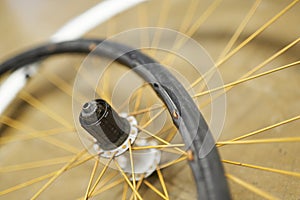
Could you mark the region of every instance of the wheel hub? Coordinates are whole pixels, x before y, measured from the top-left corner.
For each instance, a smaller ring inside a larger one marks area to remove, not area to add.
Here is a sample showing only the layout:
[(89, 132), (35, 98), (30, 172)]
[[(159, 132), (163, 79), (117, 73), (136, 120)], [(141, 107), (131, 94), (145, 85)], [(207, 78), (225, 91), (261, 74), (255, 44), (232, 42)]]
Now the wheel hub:
[[(156, 170), (156, 166), (159, 164), (161, 157), (161, 151), (157, 149), (153, 148), (150, 149), (140, 150), (132, 155), (134, 164), (133, 171), (135, 175), (134, 178), (136, 180), (140, 180), (142, 176), (143, 177), (145, 178), (149, 176)], [(129, 178), (133, 180), (132, 171), (132, 167), (130, 161), (130, 155), (128, 151), (127, 152), (117, 157), (116, 160), (120, 166), (123, 170), (125, 172), (130, 175)], [(137, 139), (135, 143), (137, 147), (149, 146), (153, 146), (158, 144), (153, 141), (148, 141), (141, 139), (142, 140)]]
[(80, 114), (79, 119), (81, 126), (94, 138), (94, 148), (100, 157), (109, 158), (113, 156), (125, 173), (130, 174), (132, 180), (132, 172), (134, 172), (136, 180), (139, 180), (141, 176), (148, 177), (154, 172), (161, 159), (161, 154), (160, 150), (153, 148), (147, 148), (142, 150), (134, 151), (132, 154), (132, 158), (134, 165), (132, 170), (130, 158), (130, 154), (128, 150), (130, 146), (140, 147), (153, 146), (157, 144), (156, 142), (138, 138), (137, 120), (133, 116), (129, 116), (125, 113), (118, 114), (105, 100), (97, 99), (92, 101), (85, 103)]

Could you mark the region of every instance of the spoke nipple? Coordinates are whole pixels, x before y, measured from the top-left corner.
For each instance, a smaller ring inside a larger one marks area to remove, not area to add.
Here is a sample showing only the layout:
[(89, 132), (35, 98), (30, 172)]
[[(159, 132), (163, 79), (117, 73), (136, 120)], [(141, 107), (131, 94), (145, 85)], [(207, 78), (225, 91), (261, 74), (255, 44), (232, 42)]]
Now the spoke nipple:
[(97, 44), (95, 43), (91, 43), (88, 48), (89, 48), (90, 51), (93, 51), (97, 46)]
[(193, 161), (194, 159), (194, 154), (192, 150), (188, 150), (187, 153), (187, 158), (189, 161)]
[(178, 113), (177, 113), (175, 109), (172, 113), (172, 116), (176, 119), (180, 118), (179, 117)]

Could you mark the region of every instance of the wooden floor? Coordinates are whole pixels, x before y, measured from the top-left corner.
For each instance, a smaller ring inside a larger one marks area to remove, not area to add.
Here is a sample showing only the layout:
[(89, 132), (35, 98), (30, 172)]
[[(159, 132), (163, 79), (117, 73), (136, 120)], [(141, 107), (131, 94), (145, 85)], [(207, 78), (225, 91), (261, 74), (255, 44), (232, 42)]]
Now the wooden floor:
[[(218, 141), (228, 140), (239, 136), (300, 115), (300, 74), (299, 65), (237, 86), (227, 93), (226, 100), (226, 114), (221, 135), (215, 136)], [(1, 62), (17, 53), (36, 45), (45, 42), (66, 22), (96, 4), (97, 0), (83, 1), (75, 0), (71, 1), (3, 0), (0, 4), (0, 58)], [(222, 159), (298, 173), (298, 177), (285, 175), (228, 164), (224, 164), (226, 172), (280, 199), (300, 199), (300, 193), (300, 159), (298, 155), (300, 148), (299, 142), (260, 144), (229, 145), (219, 148)], [(272, 25), (256, 37), (252, 42), (223, 64), (219, 71), (224, 83), (232, 82), (262, 63), (266, 62), (266, 66), (256, 72), (256, 74), (288, 64), (299, 60), (300, 45), (298, 43), (273, 61), (267, 62), (270, 57), (300, 36), (299, 20), (300, 16), (300, 7), (299, 2)], [(151, 1), (117, 16), (88, 33), (89, 37), (105, 38), (129, 29), (150, 26), (159, 26), (178, 30), (184, 19), (193, 9), (187, 2), (183, 3), (178, 0), (173, 0), (172, 4), (159, 1)], [(241, 22), (247, 14), (255, 1), (247, 1), (229, 0), (221, 3), (195, 32), (191, 37), (199, 43), (208, 53), (214, 61), (218, 60), (220, 54)], [(24, 143), (17, 142), (12, 145), (0, 146), (0, 195), (2, 190), (35, 177), (48, 173), (57, 168), (48, 167), (35, 170), (27, 170), (26, 173), (19, 172), (1, 173), (1, 166), (16, 164), (46, 158), (69, 156), (71, 155), (49, 144), (45, 145), (35, 140)], [(67, 95), (57, 89), (48, 81), (42, 87), (38, 84), (45, 82), (48, 71), (75, 76), (77, 71), (70, 72), (61, 68), (71, 69), (80, 65), (84, 58), (79, 56), (75, 58), (69, 56), (50, 60), (45, 63), (46, 69), (41, 72), (42, 76), (33, 81), (27, 90), (36, 92), (32, 94), (42, 100), (52, 111), (58, 111), (61, 116), (72, 116), (72, 104), (71, 100), (65, 100)], [(58, 181), (42, 195), (40, 199), (69, 199), (71, 192), (74, 199), (83, 195), (93, 166), (92, 162), (79, 168), (76, 174), (67, 173), (64, 177), (66, 181), (61, 183)], [(195, 199), (196, 195), (191, 173), (187, 165), (181, 163), (176, 167), (165, 172), (171, 199)], [(59, 121), (48, 121), (48, 117), (38, 112), (18, 98), (6, 114), (21, 120), (30, 127), (27, 131), (44, 130), (52, 127), (59, 126)], [(236, 47), (260, 27), (287, 6), (289, 1), (281, 1), (263, 0), (233, 47)], [(299, 137), (300, 123), (295, 121), (260, 134), (248, 139), (262, 139), (292, 137)], [(229, 180), (233, 199), (261, 199), (261, 196), (244, 188), (241, 184)], [(28, 189), (20, 190), (14, 194), (0, 196), (0, 199), (12, 199), (29, 198), (45, 183), (31, 185)], [(59, 140), (73, 145), (75, 149), (81, 149), (82, 145), (78, 137), (67, 133), (54, 137)], [(193, 19), (194, 25), (201, 14), (211, 12), (206, 8), (211, 8), (211, 1), (200, 0)], [(189, 81), (195, 80), (197, 76), (188, 68), (184, 70), (178, 61), (173, 67)], [(98, 198), (103, 199), (121, 199), (123, 188), (118, 187)], [(208, 123), (212, 123), (212, 118), (216, 117), (212, 107), (206, 106), (202, 111)], [(154, 192), (144, 190), (145, 199), (161, 199)], [(5, 135), (14, 134), (12, 130), (1, 127)], [(66, 119), (68, 123), (73, 123), (72, 117)], [(45, 148), (41, 152), (34, 147)], [(193, 55), (197, 56), (197, 52), (189, 52)], [(169, 12), (163, 9), (170, 6)], [(158, 9), (156, 4), (162, 4)], [(198, 100), (203, 103), (203, 99)], [(73, 183), (68, 185), (63, 183)]]

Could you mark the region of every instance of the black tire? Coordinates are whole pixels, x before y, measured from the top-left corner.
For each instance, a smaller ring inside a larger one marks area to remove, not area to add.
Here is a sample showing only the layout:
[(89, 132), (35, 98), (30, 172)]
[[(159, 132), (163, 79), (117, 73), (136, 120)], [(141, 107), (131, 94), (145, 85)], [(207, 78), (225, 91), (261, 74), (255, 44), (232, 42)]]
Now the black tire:
[[(46, 44), (22, 53), (15, 57), (6, 61), (0, 65), (0, 75), (8, 71), (14, 70), (56, 54), (67, 53), (80, 53), (87, 54), (91, 53), (94, 55), (108, 57), (114, 59), (118, 62), (134, 70), (144, 79), (151, 84), (153, 88), (166, 105), (175, 125), (179, 130), (181, 134), (188, 151), (194, 155), (189, 159), (189, 163), (194, 175), (195, 181), (197, 185), (198, 195), (198, 199), (204, 200), (207, 199), (211, 200), (230, 199), (230, 195), (227, 183), (224, 174), (224, 170), (217, 150), (214, 144), (214, 140), (208, 126), (193, 100), (178, 80), (167, 70), (157, 62), (151, 58), (143, 54), (139, 51), (123, 45), (106, 41), (90, 39), (81, 39), (79, 40)], [(199, 156), (200, 150), (208, 153), (203, 156)], [(90, 48), (96, 45), (100, 45), (96, 48)], [(206, 152), (205, 148), (209, 148)]]

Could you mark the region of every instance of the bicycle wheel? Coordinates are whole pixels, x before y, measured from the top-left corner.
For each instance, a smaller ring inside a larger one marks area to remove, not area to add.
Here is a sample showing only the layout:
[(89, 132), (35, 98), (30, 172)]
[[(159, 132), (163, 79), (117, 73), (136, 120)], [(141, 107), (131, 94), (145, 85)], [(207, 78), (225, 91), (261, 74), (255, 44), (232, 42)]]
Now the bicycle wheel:
[[(216, 62), (220, 71), (222, 75), (227, 88), (233, 87), (232, 91), (227, 96), (227, 114), (225, 127), (217, 145), (221, 153), (229, 179), (231, 192), (234, 198), (252, 199), (260, 197), (270, 198), (295, 199), (299, 196), (297, 188), (299, 173), (299, 160), (295, 155), (299, 149), (297, 129), (299, 125), (293, 122), (299, 119), (298, 113), (299, 107), (297, 101), (299, 94), (296, 89), (299, 82), (299, 77), (296, 67), (285, 69), (296, 65), (299, 57), (297, 56), (299, 31), (296, 25), (299, 7), (296, 1), (275, 3), (266, 1), (260, 1), (241, 3), (235, 1), (222, 3), (219, 1), (198, 3), (194, 1), (188, 3), (177, 1), (172, 2), (166, 1), (161, 7), (157, 8), (160, 4), (155, 1), (151, 1), (114, 18), (88, 35), (106, 35), (101, 31), (107, 28), (108, 34), (112, 34), (136, 27), (151, 26), (158, 26), (176, 29), (187, 34), (205, 46), (216, 61), (221, 53), (223, 58)], [(190, 73), (185, 70), (179, 58), (166, 58), (159, 53), (154, 53), (155, 59), (176, 69), (193, 84), (198, 79), (197, 74)], [(206, 92), (201, 92), (205, 86), (192, 84), (197, 92), (201, 108), (213, 99), (207, 100)], [(240, 34), (237, 47), (221, 52), (235, 33)], [(64, 103), (55, 104), (38, 95), (46, 103), (61, 111), (66, 110)], [(205, 106), (201, 111), (209, 123), (211, 110)], [(154, 47), (159, 43), (168, 40), (157, 35), (156, 42), (150, 42)], [(248, 77), (255, 73), (260, 76), (251, 76), (252, 81), (244, 76), (243, 80), (230, 83), (247, 73)], [(32, 172), (20, 173), (24, 181), (32, 177)], [(21, 121), (35, 115), (29, 113), (27, 108)], [(192, 198), (186, 193), (197, 193), (184, 190), (181, 198)], [(34, 161), (44, 158), (44, 154), (36, 154)], [(146, 192), (146, 197), (155, 198), (154, 193)], [(65, 71), (55, 71), (62, 73), (65, 79), (69, 80)], [(237, 141), (248, 136), (255, 138), (243, 141)], [(69, 141), (71, 138), (60, 136), (61, 140)], [(181, 195), (175, 189), (172, 197)], [(16, 158), (13, 153), (13, 147), (9, 152), (12, 158)], [(151, 12), (153, 10), (160, 10), (161, 15)], [(35, 122), (28, 123), (34, 127), (40, 124)], [(70, 182), (74, 181), (76, 176), (70, 176)], [(269, 75), (260, 73), (264, 68)], [(153, 50), (145, 51), (153, 56)], [(33, 94), (38, 94), (44, 90), (40, 89)], [(284, 68), (273, 70), (278, 66), (284, 66)], [(106, 193), (106, 199), (112, 194)], [(21, 159), (14, 163), (22, 163)], [(186, 180), (178, 178), (179, 182)], [(189, 10), (188, 14), (182, 10)], [(264, 78), (257, 79), (264, 74)], [(288, 84), (282, 84), (288, 80)], [(59, 155), (65, 155), (61, 151)], [(169, 174), (169, 178), (175, 175)], [(230, 23), (225, 21), (230, 19)], [(187, 89), (190, 85), (185, 85)], [(42, 130), (47, 127), (41, 127)]]
[[(89, 53), (91, 50), (90, 46), (100, 45), (93, 50), (92, 55), (108, 56), (119, 62), (128, 66), (144, 78), (144, 80), (151, 84), (153, 88), (163, 101), (165, 105), (168, 109), (174, 123), (178, 128), (183, 136), (183, 139), (187, 146), (190, 146), (187, 151), (197, 155), (206, 138), (206, 142), (212, 142), (208, 154), (200, 159), (198, 155), (190, 159), (190, 164), (194, 174), (199, 195), (203, 199), (209, 199), (230, 198), (224, 177), (223, 169), (214, 144), (207, 126), (202, 116), (198, 112), (192, 100), (187, 98), (188, 94), (177, 80), (166, 70), (150, 58), (132, 49), (118, 44), (105, 41), (89, 40), (79, 40), (62, 43), (45, 45), (19, 55), (3, 63), (1, 67), (2, 71), (20, 68), (38, 61), (50, 55), (62, 53)], [(128, 128), (121, 127), (121, 125), (113, 125), (113, 119), (107, 114), (100, 114), (104, 116), (108, 115), (108, 119), (105, 123), (103, 117), (99, 118), (101, 124), (112, 123), (112, 124), (101, 126), (101, 128), (90, 128), (96, 122), (90, 123), (90, 118), (84, 119), (84, 111), (95, 104), (90, 103), (86, 103), (80, 115), (81, 119), (81, 125), (93, 135), (93, 139), (97, 138), (97, 143), (92, 142), (92, 146), (99, 143), (99, 148), (104, 151), (103, 156), (100, 152), (96, 153), (105, 158), (112, 158), (116, 157), (116, 166), (123, 164), (124, 169), (129, 168), (121, 160), (126, 158), (126, 156), (120, 158), (127, 150), (126, 144), (128, 141), (121, 136), (113, 136), (111, 133), (120, 132), (116, 127), (120, 127), (125, 129), (124, 133), (131, 134), (132, 130)], [(148, 152), (143, 151), (141, 155), (137, 154), (133, 154), (132, 162), (138, 166), (147, 162), (141, 156), (151, 159), (152, 152), (155, 147), (151, 149), (151, 142), (137, 136), (133, 137), (125, 137), (132, 141), (137, 139), (136, 143), (147, 142), (140, 147), (148, 148), (152, 151)], [(132, 180), (136, 176), (150, 175), (152, 173), (146, 166), (147, 171), (142, 171), (138, 173), (132, 173)], [(142, 132), (147, 132), (145, 123), (143, 126), (136, 126)], [(162, 144), (168, 145), (170, 141), (160, 138), (159, 141), (163, 142)], [(96, 129), (104, 129), (101, 133), (97, 131), (95, 132)], [(153, 158), (157, 162), (160, 156)], [(140, 145), (133, 147), (133, 149), (138, 149)], [(150, 163), (151, 168), (156, 163)], [(102, 104), (109, 105), (103, 100)], [(116, 112), (112, 108), (110, 112)], [(119, 152), (119, 148), (124, 149)], [(154, 153), (162, 154), (158, 151)], [(130, 168), (134, 171), (134, 166)], [(109, 140), (105, 141), (106, 136)], [(117, 141), (113, 138), (118, 137)], [(117, 107), (113, 103), (113, 107)], [(82, 123), (86, 120), (86, 124)], [(139, 167), (135, 167), (139, 171)], [(129, 148), (131, 153), (131, 146)]]

